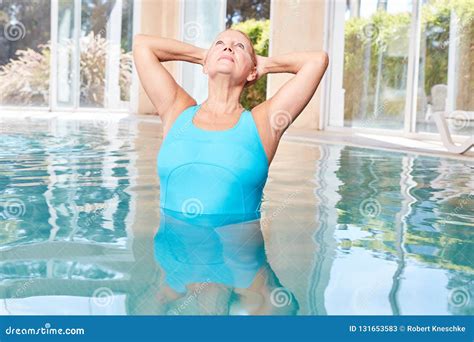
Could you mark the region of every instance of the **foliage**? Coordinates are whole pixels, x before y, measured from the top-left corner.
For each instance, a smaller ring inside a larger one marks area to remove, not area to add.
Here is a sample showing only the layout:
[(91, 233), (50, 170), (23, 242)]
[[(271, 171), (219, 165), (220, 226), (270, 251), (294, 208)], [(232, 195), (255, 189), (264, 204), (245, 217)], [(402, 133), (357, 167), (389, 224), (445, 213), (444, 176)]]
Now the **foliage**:
[[(31, 49), (16, 51), (18, 58), (1, 67), (0, 68), (0, 103), (14, 105), (47, 105), (49, 96), (50, 58), (50, 43), (39, 46), (39, 53)], [(100, 106), (104, 104), (105, 74), (107, 57), (110, 47), (106, 39), (92, 32), (87, 36), (81, 38), (80, 44), (81, 48), (80, 59), (80, 91), (81, 103), (86, 103), (90, 106)], [(119, 82), (122, 100), (128, 100), (132, 74), (132, 59), (131, 52), (126, 53), (122, 50), (120, 56), (120, 69)], [(71, 43), (64, 45), (67, 55), (72, 55), (75, 46)]]
[[(104, 104), (104, 94), (106, 78), (105, 74), (106, 70), (107, 56), (110, 51), (110, 45), (108, 41), (100, 35), (95, 35), (91, 31), (88, 36), (82, 38), (80, 43), (81, 47), (80, 66), (81, 71), (80, 76), (80, 93), (81, 103), (86, 103), (87, 105), (100, 106)], [(131, 52), (126, 53), (122, 50), (120, 56), (120, 69), (119, 80), (121, 95), (122, 99), (128, 100), (128, 95), (131, 82), (132, 70), (132, 59)], [(72, 44), (69, 48), (73, 49)]]
[[(345, 28), (344, 75), (345, 103), (345, 119), (350, 121), (354, 115), (362, 119), (369, 113), (398, 117), (404, 110), (411, 18), (411, 13), (398, 13), (394, 14), (383, 11), (378, 11), (368, 18), (353, 17), (346, 21)], [(420, 60), (420, 84), (419, 101), (429, 96), (434, 84), (447, 84), (447, 76), (451, 11), (455, 12), (459, 19), (458, 37), (460, 61), (469, 75), (474, 66), (474, 61), (472, 57), (474, 25), (474, 11), (473, 0), (433, 0), (423, 5), (421, 14), (422, 32)], [(384, 100), (379, 109), (375, 107), (375, 94), (377, 90), (377, 72), (381, 72), (381, 82), (378, 88), (382, 92), (381, 96)], [(466, 89), (474, 89), (472, 76), (470, 82)], [(465, 94), (458, 93), (458, 98), (469, 97)]]
[[(50, 38), (51, 10), (51, 1), (0, 1), (0, 65), (6, 64), (10, 59), (15, 57), (16, 50), (26, 50), (29, 48), (39, 47), (41, 43), (45, 45)], [(11, 40), (4, 38), (8, 29), (8, 23), (19, 21), (24, 25), (19, 33), (23, 38)]]
[(18, 58), (5, 65), (0, 68), (0, 103), (15, 104), (25, 104), (41, 106), (48, 104), (49, 89), (50, 49), (48, 44), (39, 46), (40, 50), (37, 52), (31, 49), (16, 51)]
[[(409, 13), (389, 14), (383, 11), (379, 11), (369, 18), (352, 18), (346, 21), (345, 36), (344, 71), (345, 105), (345, 120), (350, 120), (352, 116), (360, 113), (373, 112), (377, 109), (370, 107), (374, 101), (370, 101), (375, 95), (379, 56), (386, 54), (390, 42), (398, 43), (397, 49), (407, 53), (408, 47), (403, 45), (410, 23), (410, 17)], [(400, 53), (391, 58), (387, 53), (383, 60), (383, 78), (385, 82), (384, 86), (394, 88), (400, 88), (401, 78), (404, 74), (403, 69), (407, 62), (407, 57)], [(400, 99), (395, 98), (390, 102), (385, 102), (384, 112), (398, 115), (400, 107)], [(364, 96), (364, 84), (367, 84), (367, 94)]]
[[(244, 32), (249, 36), (251, 40), (257, 55), (268, 56), (270, 29), (270, 20), (261, 20), (249, 19), (249, 20), (233, 25), (232, 28), (240, 30)], [(254, 84), (244, 89), (241, 99), (242, 105), (246, 108), (250, 109), (266, 100), (266, 86), (267, 76), (265, 75)]]
[(226, 21), (226, 28), (229, 28), (236, 23), (246, 21), (250, 19), (264, 20), (270, 18), (270, 0), (227, 0)]

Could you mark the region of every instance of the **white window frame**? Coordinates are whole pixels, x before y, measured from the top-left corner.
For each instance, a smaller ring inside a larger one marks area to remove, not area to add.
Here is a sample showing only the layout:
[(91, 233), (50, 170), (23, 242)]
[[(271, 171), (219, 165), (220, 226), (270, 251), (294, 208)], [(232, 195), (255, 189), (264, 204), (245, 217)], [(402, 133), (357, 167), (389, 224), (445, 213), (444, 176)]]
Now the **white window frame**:
[[(415, 37), (409, 41), (407, 81), (407, 96), (405, 106), (403, 129), (399, 130), (376, 128), (352, 127), (339, 127), (330, 125), (330, 115), (337, 109), (332, 102), (333, 95), (341, 91), (341, 88), (336, 89), (337, 81), (337, 77), (342, 77), (342, 75), (337, 75), (337, 71), (334, 66), (343, 63), (344, 55), (344, 50), (335, 47), (336, 40), (334, 36), (335, 15), (336, 7), (341, 5), (345, 6), (345, 1), (339, 0), (334, 1), (326, 0), (325, 41), (325, 47), (330, 57), (330, 63), (327, 73), (327, 81), (323, 90), (320, 110), (322, 114), (320, 117), (320, 126), (321, 130), (351, 134), (356, 133), (396, 136), (413, 139), (426, 140), (440, 140), (440, 133), (416, 132), (416, 110), (418, 83), (418, 76), (420, 48), (421, 30), (421, 10), (422, 0), (413, 0), (412, 17), (410, 32), (410, 37)], [(465, 135), (459, 135), (453, 134), (452, 137), (454, 142), (461, 142), (465, 140)]]
[[(0, 105), (0, 110), (13, 111), (52, 112), (116, 112), (121, 113), (133, 111), (133, 104), (138, 101), (138, 83), (136, 77), (136, 72), (133, 67), (132, 80), (132, 84), (130, 90), (130, 101), (120, 101), (120, 89), (118, 89), (118, 100), (116, 92), (118, 87), (109, 85), (117, 79), (118, 75), (113, 76), (106, 72), (106, 82), (105, 93), (113, 100), (113, 104), (109, 107), (107, 102), (104, 107), (80, 107), (80, 93), (78, 88), (80, 80), (80, 66), (79, 53), (73, 56), (74, 73), (73, 80), (73, 105), (69, 107), (63, 106), (58, 106), (57, 101), (58, 79), (57, 81), (58, 41), (58, 22), (59, 0), (51, 0), (51, 35), (50, 84), (48, 104), (45, 106), (22, 106)], [(76, 51), (80, 51), (79, 47), (79, 43), (81, 32), (81, 0), (74, 0), (74, 38), (77, 44)], [(140, 1), (133, 1), (133, 35), (138, 32), (140, 17)], [(107, 56), (107, 65), (114, 61), (114, 57)], [(122, 0), (117, 0), (117, 4), (122, 8)], [(109, 26), (107, 32), (111, 31)], [(111, 46), (115, 49), (115, 44)], [(120, 29), (117, 33), (121, 33)]]

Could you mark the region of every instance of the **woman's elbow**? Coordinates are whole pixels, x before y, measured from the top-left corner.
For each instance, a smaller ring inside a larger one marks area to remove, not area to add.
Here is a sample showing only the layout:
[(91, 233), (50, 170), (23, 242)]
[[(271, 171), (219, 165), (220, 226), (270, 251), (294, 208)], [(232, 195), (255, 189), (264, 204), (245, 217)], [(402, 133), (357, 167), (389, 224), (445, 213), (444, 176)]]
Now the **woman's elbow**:
[(314, 52), (314, 54), (313, 61), (317, 63), (317, 64), (321, 66), (322, 65), (326, 69), (329, 63), (329, 55), (324, 51), (316, 51), (318, 52)]
[(306, 65), (319, 69), (326, 69), (329, 63), (329, 58), (328, 54), (324, 51), (311, 51), (305, 61), (304, 64), (308, 64)]
[(135, 34), (133, 38), (133, 46), (132, 48), (134, 49), (143, 43), (144, 37), (144, 35), (142, 34)]
[(133, 38), (133, 44), (132, 49), (135, 53), (136, 51), (136, 50), (145, 46), (146, 46), (147, 43), (149, 39), (148, 35), (144, 34), (135, 34)]
[(321, 53), (321, 59), (324, 66), (327, 67), (329, 64), (329, 56), (327, 52), (323, 51)]

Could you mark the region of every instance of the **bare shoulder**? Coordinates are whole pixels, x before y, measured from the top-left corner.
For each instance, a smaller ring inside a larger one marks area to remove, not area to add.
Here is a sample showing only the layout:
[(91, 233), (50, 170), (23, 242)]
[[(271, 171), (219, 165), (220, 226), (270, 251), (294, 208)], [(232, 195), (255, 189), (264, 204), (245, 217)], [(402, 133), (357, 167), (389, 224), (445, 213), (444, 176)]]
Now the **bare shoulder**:
[(272, 161), (275, 154), (280, 139), (273, 131), (269, 113), (269, 106), (268, 101), (265, 101), (260, 104), (254, 107), (251, 111), (253, 118), (266, 153), (270, 163)]
[(168, 111), (161, 116), (163, 124), (162, 123), (163, 133), (163, 139), (165, 138), (169, 130), (180, 114), (186, 109), (197, 104), (197, 102), (192, 97), (188, 96), (178, 97), (177, 101), (170, 107)]

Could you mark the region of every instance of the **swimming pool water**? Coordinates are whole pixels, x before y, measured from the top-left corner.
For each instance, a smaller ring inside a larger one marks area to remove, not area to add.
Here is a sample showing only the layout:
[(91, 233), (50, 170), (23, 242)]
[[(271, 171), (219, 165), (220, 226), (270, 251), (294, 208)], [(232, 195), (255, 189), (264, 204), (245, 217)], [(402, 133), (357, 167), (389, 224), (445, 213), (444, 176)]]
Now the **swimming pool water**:
[(338, 145), (304, 144), (283, 140), (271, 166), (264, 194), (261, 218), (249, 218), (188, 215), (160, 210), (156, 157), (161, 141), (161, 128), (154, 120), (138, 117), (126, 117), (120, 120), (89, 120), (63, 117), (0, 118), (0, 314), (165, 314), (169, 315), (258, 314), (320, 315), (345, 314), (395, 315), (402, 314), (474, 314), (474, 161), (432, 157)]

